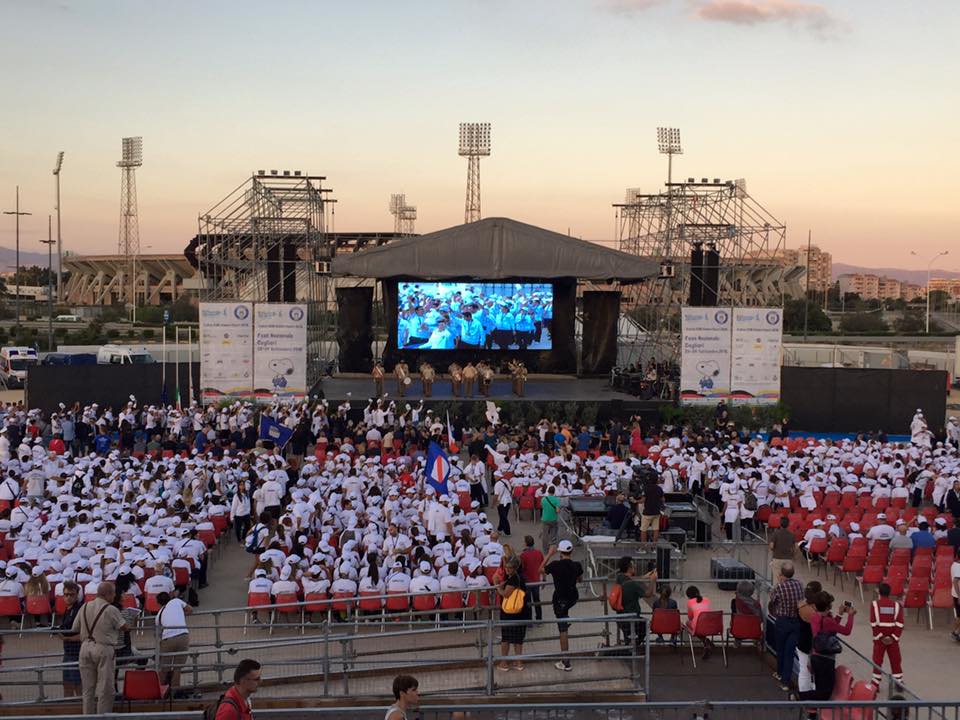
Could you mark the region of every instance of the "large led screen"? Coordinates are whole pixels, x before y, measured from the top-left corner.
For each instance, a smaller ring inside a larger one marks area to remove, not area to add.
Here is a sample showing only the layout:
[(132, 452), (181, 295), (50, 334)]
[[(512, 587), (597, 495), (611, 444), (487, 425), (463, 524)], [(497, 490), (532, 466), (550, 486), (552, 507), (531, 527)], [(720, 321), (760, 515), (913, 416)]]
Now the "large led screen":
[(399, 349), (439, 350), (552, 350), (551, 328), (553, 308), (553, 286), (548, 283), (412, 282), (399, 282), (398, 287), (398, 321), (397, 336)]

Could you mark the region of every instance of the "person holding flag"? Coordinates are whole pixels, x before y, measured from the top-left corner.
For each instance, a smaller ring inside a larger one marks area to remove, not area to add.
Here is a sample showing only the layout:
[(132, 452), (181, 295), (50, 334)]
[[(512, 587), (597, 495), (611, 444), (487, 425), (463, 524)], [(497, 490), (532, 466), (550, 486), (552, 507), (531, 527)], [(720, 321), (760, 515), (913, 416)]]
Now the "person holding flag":
[(447, 483), (450, 473), (450, 464), (447, 455), (436, 441), (431, 440), (429, 445), (424, 475), (427, 485), (433, 488), (438, 495), (448, 495), (448, 487)]

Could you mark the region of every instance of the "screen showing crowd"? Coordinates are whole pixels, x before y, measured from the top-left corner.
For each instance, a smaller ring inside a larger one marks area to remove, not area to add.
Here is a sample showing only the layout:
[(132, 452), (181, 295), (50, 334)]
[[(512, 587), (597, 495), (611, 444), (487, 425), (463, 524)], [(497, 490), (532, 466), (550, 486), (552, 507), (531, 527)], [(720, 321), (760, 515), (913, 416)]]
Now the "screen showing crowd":
[(399, 282), (398, 287), (398, 348), (432, 350), (472, 349), (481, 350), (548, 350), (552, 348), (551, 328), (553, 304), (553, 285), (546, 283)]

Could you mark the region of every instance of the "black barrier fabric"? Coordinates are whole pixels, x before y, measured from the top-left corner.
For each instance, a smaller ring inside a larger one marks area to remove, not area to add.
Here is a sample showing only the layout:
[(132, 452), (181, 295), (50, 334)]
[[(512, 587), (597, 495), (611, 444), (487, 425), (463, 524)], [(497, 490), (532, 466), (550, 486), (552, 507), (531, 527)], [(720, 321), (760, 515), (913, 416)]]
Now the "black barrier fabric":
[(338, 364), (340, 372), (368, 372), (372, 371), (373, 355), (372, 349), (373, 331), (373, 286), (367, 287), (341, 287), (336, 289), (336, 297), (338, 312), (337, 339), (339, 351)]
[[(390, 278), (382, 282), (382, 292), (384, 300), (387, 336), (383, 357), (385, 367), (389, 373), (402, 356), (414, 372), (421, 362), (428, 362), (444, 374), (450, 364), (456, 362), (462, 365), (469, 361), (474, 362), (484, 360), (498, 367), (505, 365), (508, 360), (516, 358), (522, 360), (530, 372), (555, 373), (575, 373), (577, 369), (575, 330), (576, 278), (562, 278), (551, 281), (554, 287), (553, 316), (551, 325), (552, 349), (540, 351), (496, 350), (485, 351), (457, 350), (431, 351), (397, 349), (397, 281), (412, 281), (418, 278)], [(530, 282), (523, 278), (507, 278), (496, 282)], [(464, 282), (478, 278), (462, 278)]]
[(942, 371), (835, 368), (809, 368), (784, 366), (782, 370), (781, 388), (783, 401), (790, 410), (792, 427), (804, 430), (830, 432), (866, 432), (882, 430), (890, 434), (909, 434), (909, 424), (917, 409), (922, 409), (929, 426), (935, 433), (945, 426), (946, 373)]
[[(142, 365), (96, 365), (54, 366), (34, 365), (29, 367), (26, 388), (26, 403), (28, 407), (41, 409), (46, 413), (58, 411), (60, 402), (70, 406), (77, 401), (82, 405), (97, 403), (103, 408), (111, 406), (117, 409), (127, 403), (131, 394), (136, 397), (139, 405), (160, 404), (163, 391), (163, 366), (159, 363)], [(189, 373), (192, 368), (194, 393), (200, 393), (199, 363), (187, 364), (179, 363), (180, 394), (182, 404), (189, 405)], [(175, 403), (177, 384), (177, 364), (167, 363), (166, 372), (167, 402)]]
[(606, 374), (616, 365), (617, 355), (617, 339), (620, 298), (620, 293), (615, 291), (585, 291), (583, 296), (581, 373), (585, 375)]

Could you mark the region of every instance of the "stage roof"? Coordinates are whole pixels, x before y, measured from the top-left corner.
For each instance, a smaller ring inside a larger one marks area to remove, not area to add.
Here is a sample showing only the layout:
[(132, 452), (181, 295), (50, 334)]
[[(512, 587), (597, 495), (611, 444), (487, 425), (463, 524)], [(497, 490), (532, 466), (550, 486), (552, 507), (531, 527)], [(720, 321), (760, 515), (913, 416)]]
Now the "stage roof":
[(334, 257), (330, 271), (335, 275), (374, 278), (401, 277), (405, 276), (432, 279), (469, 277), (488, 280), (515, 278), (555, 278), (568, 277), (599, 281), (609, 280), (636, 281), (659, 274), (659, 263), (507, 218), (488, 218), (476, 222), (453, 227), (417, 237), (406, 238), (350, 255)]

